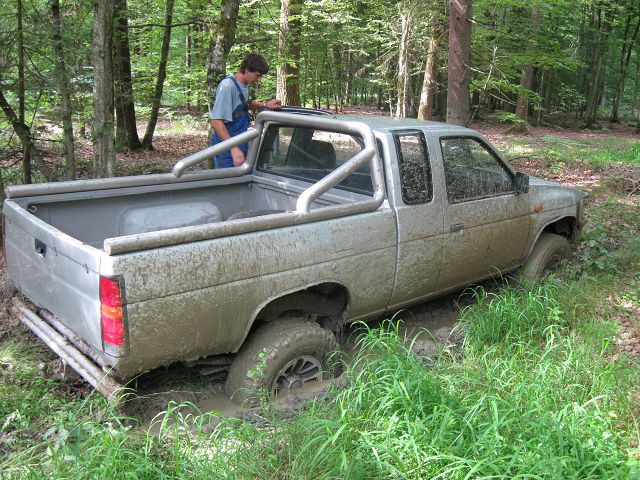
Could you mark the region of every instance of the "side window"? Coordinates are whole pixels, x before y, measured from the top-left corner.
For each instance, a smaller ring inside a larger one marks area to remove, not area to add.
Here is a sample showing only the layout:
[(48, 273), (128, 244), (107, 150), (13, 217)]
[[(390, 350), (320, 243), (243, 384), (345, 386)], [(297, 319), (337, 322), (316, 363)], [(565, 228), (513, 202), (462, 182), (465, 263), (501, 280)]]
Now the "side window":
[(394, 133), (395, 142), (398, 155), (401, 189), (404, 203), (409, 205), (429, 202), (432, 198), (432, 186), (431, 173), (426, 142), (423, 133), (419, 131), (404, 131)]
[(460, 203), (466, 201), (507, 194), (514, 191), (513, 179), (510, 173), (499, 159), (490, 150), (486, 145), (474, 138), (440, 138), (443, 158), (448, 201), (452, 203)]

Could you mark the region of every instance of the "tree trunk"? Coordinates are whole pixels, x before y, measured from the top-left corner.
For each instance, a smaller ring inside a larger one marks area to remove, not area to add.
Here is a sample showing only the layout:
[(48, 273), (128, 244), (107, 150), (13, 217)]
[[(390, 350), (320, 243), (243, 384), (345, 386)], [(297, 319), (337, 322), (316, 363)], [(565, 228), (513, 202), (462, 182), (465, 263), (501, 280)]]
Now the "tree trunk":
[(418, 119), (427, 120), (431, 120), (433, 117), (436, 87), (437, 51), (439, 40), (433, 32), (428, 41), (428, 49), (420, 98), (418, 113)]
[[(636, 58), (636, 73), (634, 85), (634, 94), (633, 105), (638, 108), (640, 108), (639, 102), (640, 92), (640, 59)], [(636, 133), (640, 133), (640, 113), (637, 119), (636, 117)]]
[(280, 65), (277, 70), (277, 97), (286, 105), (301, 105), (300, 92), (300, 71), (302, 24), (301, 17), (303, 6), (303, 0), (281, 0), (280, 19), (280, 30), (279, 37), (278, 54), (280, 61)]
[(66, 162), (66, 177), (69, 181), (75, 178), (75, 165), (74, 140), (72, 118), (72, 105), (67, 72), (64, 59), (64, 52), (62, 38), (62, 30), (59, 0), (51, 0), (50, 6), (53, 22), (52, 38), (55, 61), (55, 71), (56, 81), (61, 97), (61, 108), (63, 123), (63, 134), (64, 154)]
[(466, 126), (470, 118), (469, 94), (470, 80), (471, 27), (472, 0), (449, 0), (449, 32), (447, 98), (446, 123)]
[(3, 92), (0, 89), (0, 107), (11, 124), (16, 134), (22, 143), (24, 151), (28, 153), (30, 158), (34, 161), (38, 169), (46, 179), (51, 179), (51, 171), (46, 165), (44, 160), (32, 141), (30, 129), (24, 122), (21, 122), (18, 116), (6, 99)]
[(634, 31), (630, 39), (628, 37), (629, 28), (633, 15), (628, 15), (624, 35), (624, 39), (621, 52), (619, 72), (613, 101), (612, 112), (610, 120), (613, 123), (619, 123), (619, 111), (620, 103), (624, 96), (624, 90), (625, 82), (631, 58), (631, 54), (637, 40), (638, 34), (640, 30), (640, 12), (635, 12), (638, 18)]
[(408, 5), (405, 2), (401, 4), (400, 18), (401, 28), (401, 35), (399, 43), (397, 89), (396, 117), (408, 117), (410, 110), (411, 99), (410, 48), (410, 43), (413, 25), (412, 13)]
[(542, 123), (543, 113), (548, 95), (545, 93), (549, 91), (545, 84), (545, 70), (542, 70), (540, 74), (539, 88), (538, 91), (540, 99), (537, 110), (536, 119), (536, 125), (539, 127)]
[[(523, 93), (519, 93), (516, 102), (515, 114), (526, 123), (520, 128), (527, 128), (529, 109), (529, 101), (527, 96)], [(520, 83), (521, 88), (527, 91), (531, 91), (533, 85), (534, 73), (533, 63), (530, 60), (523, 68)], [(540, 13), (538, 7), (534, 5), (531, 16), (533, 31), (537, 32), (540, 21)], [(531, 56), (534, 48), (531, 40), (527, 44), (527, 54)]]
[(191, 82), (190, 78), (191, 70), (191, 50), (192, 46), (191, 33), (191, 29), (188, 25), (185, 40), (185, 68), (186, 72), (185, 95), (185, 104), (187, 111), (192, 112), (191, 95)]
[(613, 21), (614, 10), (608, 11), (602, 7), (593, 5), (592, 10), (592, 26), (595, 31), (594, 40), (591, 50), (591, 57), (589, 67), (589, 71), (585, 106), (584, 121), (586, 127), (590, 127), (596, 122), (597, 110), (602, 94), (604, 79), (604, 58), (606, 55), (607, 42)]
[(114, 14), (116, 25), (114, 32), (114, 50), (115, 97), (117, 114), (117, 131), (120, 137), (115, 140), (118, 145), (125, 146), (130, 150), (140, 150), (142, 146), (137, 130), (131, 68), (130, 48), (128, 34), (128, 13), (126, 0), (114, 0)]
[(172, 27), (171, 26), (173, 14), (174, 0), (167, 0), (166, 5), (166, 11), (164, 31), (162, 44), (160, 61), (158, 69), (158, 75), (155, 87), (150, 117), (144, 137), (143, 142), (143, 148), (149, 150), (153, 150), (152, 142), (153, 136), (157, 122), (166, 74), (166, 68), (168, 56), (170, 41)]
[[(523, 93), (519, 93), (516, 101), (515, 114), (525, 122), (528, 122), (529, 104), (528, 97)], [(533, 64), (529, 63), (523, 67), (520, 83), (521, 88), (530, 92), (533, 84)]]
[(114, 175), (115, 171), (113, 100), (113, 75), (112, 52), (113, 16), (113, 0), (94, 0), (95, 9), (92, 36), (92, 56), (94, 81), (93, 100), (93, 148), (94, 160), (92, 173), (95, 178), (110, 177)]
[(601, 78), (603, 74), (603, 64), (604, 56), (602, 52), (603, 46), (599, 45), (594, 48), (593, 57), (593, 62), (590, 67), (592, 73), (587, 84), (587, 91), (584, 118), (585, 126), (590, 127), (596, 122), (597, 110), (601, 92)]
[[(338, 113), (342, 111), (341, 107), (343, 103), (341, 96), (343, 91), (344, 83), (344, 79), (343, 62), (341, 46), (335, 45), (332, 48), (333, 59), (334, 77), (333, 88), (334, 86), (333, 96), (335, 103), (335, 113)], [(342, 32), (341, 25), (337, 24), (334, 25), (335, 31), (339, 39)]]
[[(17, 0), (17, 36), (18, 58), (18, 100), (19, 104), (18, 113), (18, 120), (20, 124), (25, 125), (25, 94), (24, 53), (23, 6), (22, 0)], [(26, 185), (32, 183), (31, 155), (29, 149), (23, 149), (23, 180)]]
[(352, 94), (353, 74), (353, 56), (351, 46), (350, 44), (345, 44), (345, 78), (343, 94), (342, 99), (342, 106), (344, 109), (344, 106), (350, 104), (350, 98)]
[(218, 83), (226, 76), (226, 66), (227, 58), (231, 48), (235, 42), (235, 36), (240, 0), (222, 0), (220, 15), (217, 25), (210, 35), (210, 46), (209, 55), (207, 59), (207, 92), (210, 110), (215, 102), (215, 96)]
[(116, 152), (126, 151), (127, 147), (125, 121), (123, 105), (123, 99), (120, 91), (119, 93), (118, 69), (116, 60), (114, 57), (114, 96), (115, 118), (115, 138), (114, 143)]

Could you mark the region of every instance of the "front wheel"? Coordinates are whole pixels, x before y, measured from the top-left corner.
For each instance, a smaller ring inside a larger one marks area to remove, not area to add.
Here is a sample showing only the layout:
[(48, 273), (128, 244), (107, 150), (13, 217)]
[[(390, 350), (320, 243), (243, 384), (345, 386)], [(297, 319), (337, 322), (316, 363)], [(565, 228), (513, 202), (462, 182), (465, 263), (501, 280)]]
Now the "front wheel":
[(236, 356), (230, 368), (225, 386), (226, 393), (237, 403), (256, 403), (263, 391), (275, 397), (278, 393), (296, 389), (313, 382), (318, 382), (336, 375), (340, 370), (339, 359), (334, 353), (338, 350), (339, 346), (334, 334), (315, 323), (298, 318), (281, 318), (265, 324), (258, 328), (245, 343)]
[(529, 257), (525, 263), (518, 271), (516, 276), (531, 282), (542, 278), (545, 274), (550, 272), (564, 259), (568, 258), (570, 253), (570, 246), (568, 241), (565, 237), (552, 233), (544, 232), (539, 237)]

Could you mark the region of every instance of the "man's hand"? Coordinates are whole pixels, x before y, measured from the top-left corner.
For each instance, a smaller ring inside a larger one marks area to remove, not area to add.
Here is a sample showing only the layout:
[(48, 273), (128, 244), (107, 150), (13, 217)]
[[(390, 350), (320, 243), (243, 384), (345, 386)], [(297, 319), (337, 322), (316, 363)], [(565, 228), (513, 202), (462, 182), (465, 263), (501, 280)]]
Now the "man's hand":
[(243, 164), (245, 160), (245, 156), (241, 149), (238, 147), (233, 147), (230, 151), (232, 158), (234, 166), (237, 167), (241, 166)]
[(271, 99), (267, 101), (266, 106), (269, 109), (280, 109), (282, 105), (281, 106), (281, 101), (278, 99)]

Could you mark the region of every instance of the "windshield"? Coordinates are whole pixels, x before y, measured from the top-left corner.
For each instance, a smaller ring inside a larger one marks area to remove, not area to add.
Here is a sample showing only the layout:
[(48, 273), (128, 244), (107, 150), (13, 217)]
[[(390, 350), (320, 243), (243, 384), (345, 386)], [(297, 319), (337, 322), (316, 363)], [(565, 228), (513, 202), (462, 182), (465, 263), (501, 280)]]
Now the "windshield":
[[(258, 157), (257, 167), (259, 171), (312, 182), (316, 182), (363, 150), (363, 139), (351, 135), (306, 127), (297, 126), (277, 125), (272, 124), (267, 127)], [(373, 188), (370, 172), (370, 164), (366, 163), (335, 187), (372, 196)]]

